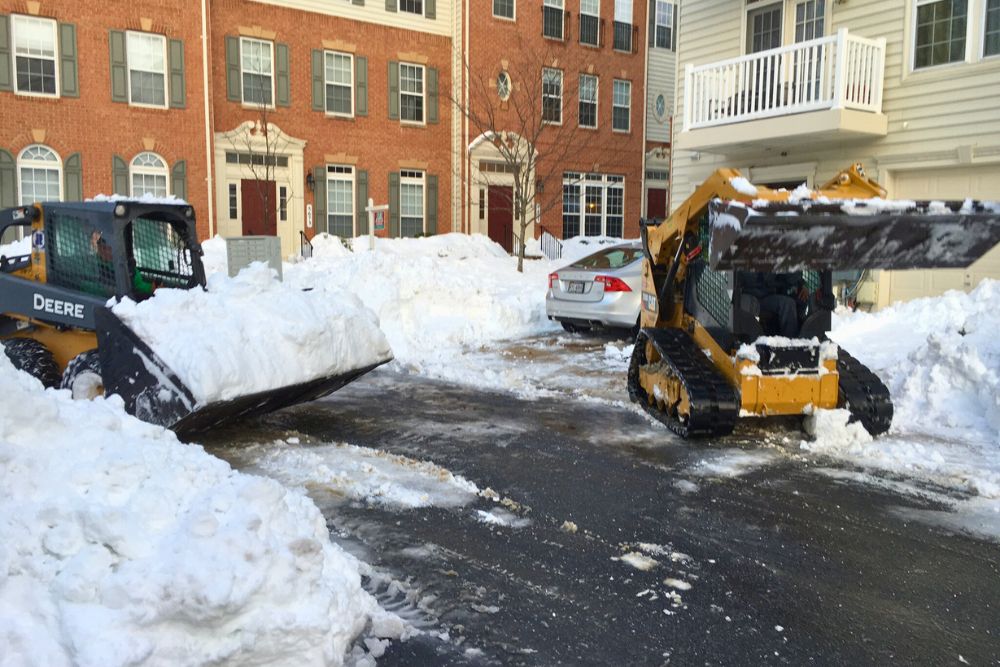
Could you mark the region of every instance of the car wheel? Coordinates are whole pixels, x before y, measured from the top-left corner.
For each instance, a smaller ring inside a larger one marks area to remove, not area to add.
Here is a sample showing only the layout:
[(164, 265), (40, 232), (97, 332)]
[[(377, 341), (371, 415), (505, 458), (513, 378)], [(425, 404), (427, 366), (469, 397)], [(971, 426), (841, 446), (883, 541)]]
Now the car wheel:
[(563, 321), (561, 324), (564, 330), (570, 333), (576, 333), (588, 331), (590, 327), (578, 325)]
[(2, 341), (5, 353), (15, 368), (25, 372), (39, 380), (46, 387), (56, 387), (59, 383), (60, 374), (58, 366), (51, 351), (42, 343), (34, 339), (17, 337), (6, 339)]
[(60, 382), (60, 388), (69, 389), (74, 399), (83, 400), (88, 400), (104, 395), (104, 391), (99, 354), (97, 350), (93, 349), (82, 353), (69, 362)]

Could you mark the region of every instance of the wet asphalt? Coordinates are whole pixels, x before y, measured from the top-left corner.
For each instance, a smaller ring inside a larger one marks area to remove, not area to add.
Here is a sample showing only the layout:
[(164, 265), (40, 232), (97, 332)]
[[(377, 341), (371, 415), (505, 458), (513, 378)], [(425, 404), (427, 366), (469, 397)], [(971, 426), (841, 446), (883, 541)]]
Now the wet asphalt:
[[(908, 510), (947, 510), (933, 502), (823, 475), (815, 464), (773, 449), (775, 440), (745, 427), (723, 442), (681, 442), (630, 407), (552, 398), (530, 400), (379, 370), (323, 400), (277, 413), (250, 425), (213, 435), (206, 445), (239, 465), (238, 445), (297, 435), (308, 441), (347, 442), (433, 462), (497, 494), (458, 508), (389, 509), (348, 502), (322, 507), (335, 540), (373, 566), (379, 575), (366, 583), (387, 607), (396, 609), (427, 633), (390, 646), (378, 665), (735, 665), (1000, 664), (1000, 545), (906, 518)], [(765, 464), (737, 477), (699, 475), (701, 461), (740, 450), (764, 457)], [(502, 510), (522, 527), (488, 524), (476, 519), (476, 511)], [(644, 571), (620, 560), (628, 552), (642, 552), (641, 542), (657, 564)]]

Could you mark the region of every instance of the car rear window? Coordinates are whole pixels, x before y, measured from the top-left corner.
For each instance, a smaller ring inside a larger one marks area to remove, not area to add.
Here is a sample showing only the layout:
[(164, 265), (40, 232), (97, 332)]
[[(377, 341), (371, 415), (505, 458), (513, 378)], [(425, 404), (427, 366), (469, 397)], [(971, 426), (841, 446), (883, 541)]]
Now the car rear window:
[(637, 248), (622, 248), (610, 248), (588, 256), (577, 261), (572, 266), (581, 268), (596, 269), (617, 269), (625, 266), (642, 257), (641, 249)]

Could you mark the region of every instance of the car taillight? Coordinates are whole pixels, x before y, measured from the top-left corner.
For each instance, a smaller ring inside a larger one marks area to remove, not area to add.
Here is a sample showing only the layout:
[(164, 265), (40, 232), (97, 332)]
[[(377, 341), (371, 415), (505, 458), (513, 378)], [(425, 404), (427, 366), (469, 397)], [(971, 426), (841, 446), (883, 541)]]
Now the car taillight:
[(548, 277), (549, 283), (549, 287), (550, 289), (555, 287), (559, 277), (557, 273), (550, 273)]
[(630, 292), (631, 288), (623, 281), (616, 277), (599, 275), (595, 277), (595, 281), (604, 285), (604, 292)]

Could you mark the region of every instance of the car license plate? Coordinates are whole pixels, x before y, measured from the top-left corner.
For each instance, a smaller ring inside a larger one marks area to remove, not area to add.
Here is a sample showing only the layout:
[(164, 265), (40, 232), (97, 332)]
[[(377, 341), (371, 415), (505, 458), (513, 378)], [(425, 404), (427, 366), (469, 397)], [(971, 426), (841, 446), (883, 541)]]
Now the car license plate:
[(582, 294), (584, 291), (584, 282), (569, 282), (567, 286), (567, 293), (573, 293)]

